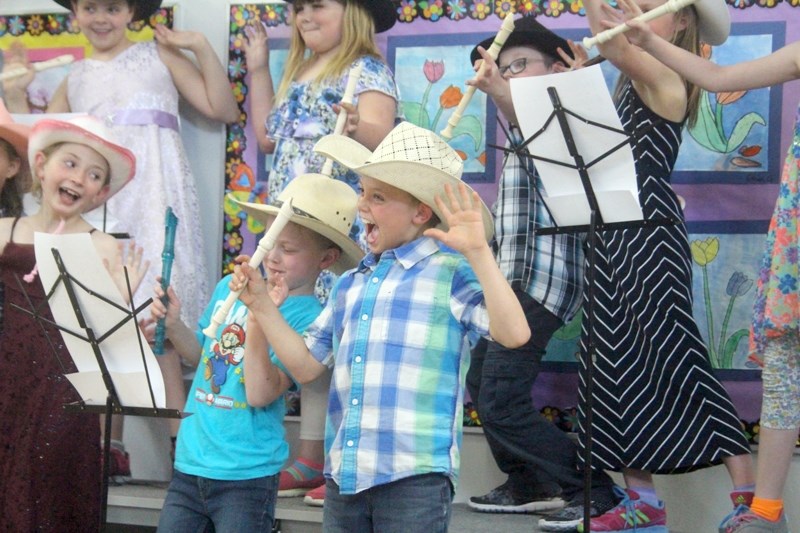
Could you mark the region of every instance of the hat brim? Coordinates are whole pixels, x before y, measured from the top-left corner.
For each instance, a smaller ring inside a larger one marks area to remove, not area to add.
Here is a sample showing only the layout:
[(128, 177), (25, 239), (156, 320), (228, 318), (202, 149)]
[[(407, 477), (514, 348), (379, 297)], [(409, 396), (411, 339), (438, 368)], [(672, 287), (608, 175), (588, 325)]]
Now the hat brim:
[[(463, 183), (469, 191), (473, 192), (472, 188), (464, 182), (443, 171), (420, 162), (410, 161), (386, 161), (371, 163), (367, 162), (372, 153), (355, 140), (342, 135), (329, 135), (321, 138), (314, 147), (314, 151), (339, 163), (357, 173), (380, 181), (404, 191), (430, 207), (440, 220), (439, 227), (446, 231), (448, 227), (443, 213), (436, 204), (435, 197), (444, 195), (444, 185), (449, 184), (453, 191), (457, 191), (458, 186)], [(494, 231), (492, 215), (485, 203), (481, 200), (481, 204), (484, 232), (487, 241), (491, 239)]]
[[(343, 234), (321, 221), (295, 213), (290, 216), (291, 222), (308, 229), (328, 239), (342, 250), (338, 260), (327, 269), (337, 274), (356, 267), (365, 254), (363, 250), (347, 235)], [(278, 214), (281, 208), (270, 205), (242, 202), (229, 195), (231, 200), (244, 209), (247, 214), (257, 220), (266, 227)]]
[[(391, 0), (351, 0), (357, 2), (369, 13), (373, 20), (376, 33), (382, 33), (392, 28), (397, 20), (397, 12), (395, 7)], [(287, 3), (294, 4), (296, 0), (285, 0)]]
[[(133, 3), (135, 4), (133, 21), (146, 20), (160, 7), (162, 0), (137, 0)], [(53, 0), (58, 4), (71, 11), (72, 9), (72, 0)]]
[(132, 152), (121, 146), (115, 145), (87, 130), (69, 122), (51, 119), (41, 119), (35, 125), (36, 134), (32, 135), (28, 147), (28, 159), (32, 162), (35, 158), (35, 154), (52, 145), (62, 143), (73, 143), (85, 145), (93, 149), (107, 160), (109, 167), (109, 193), (104, 200), (106, 200), (118, 192), (134, 177), (136, 168), (135, 157)]
[[(507, 37), (501, 51), (518, 46), (525, 46), (535, 48), (544, 54), (552, 57), (557, 61), (561, 60), (557, 50), (560, 48), (571, 57), (575, 58), (567, 41), (551, 31), (519, 30), (514, 29)], [(488, 50), (496, 37), (492, 36), (480, 42), (470, 53), (470, 62), (473, 64), (481, 58), (478, 47)]]
[(726, 41), (730, 33), (731, 25), (731, 19), (729, 10), (727, 4), (724, 0), (699, 0), (693, 4), (698, 16), (699, 39), (709, 45), (721, 45)]

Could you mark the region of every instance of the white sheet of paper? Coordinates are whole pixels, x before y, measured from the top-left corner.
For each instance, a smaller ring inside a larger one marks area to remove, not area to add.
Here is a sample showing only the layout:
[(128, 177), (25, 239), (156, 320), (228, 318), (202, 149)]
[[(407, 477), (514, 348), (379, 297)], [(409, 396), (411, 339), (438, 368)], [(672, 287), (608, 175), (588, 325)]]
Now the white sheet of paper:
[[(50, 289), (59, 277), (59, 272), (51, 249), (58, 250), (67, 272), (76, 280), (73, 284), (80, 311), (87, 327), (91, 328), (96, 339), (102, 337), (128, 315), (129, 310), (99, 256), (88, 233), (59, 235), (35, 233), (34, 243), (39, 275), (46, 290)], [(163, 379), (159, 366), (148, 344), (142, 339), (141, 350), (135, 320), (131, 319), (98, 345), (113, 381), (122, 406), (133, 407), (153, 407), (144, 370), (142, 351), (157, 407), (165, 408), (165, 395)], [(92, 345), (84, 340), (62, 331), (62, 336), (79, 372), (70, 376), (70, 380), (87, 403), (104, 405), (106, 401), (106, 390)], [(87, 333), (80, 324), (64, 284), (60, 283), (50, 300), (51, 311), (57, 324), (83, 336)], [(99, 298), (98, 294), (121, 307), (121, 309)], [(80, 283), (97, 295), (90, 294), (76, 283)]]
[[(599, 65), (570, 72), (512, 79), (510, 83), (513, 103), (522, 134), (528, 139), (543, 127), (554, 110), (547, 90), (550, 86), (555, 88), (562, 106), (587, 120), (623, 130)], [(633, 154), (629, 146), (624, 146), (587, 169), (603, 221), (608, 223), (643, 219), (638, 197)], [(589, 205), (577, 169), (533, 159), (544, 186), (543, 197), (557, 224), (562, 226), (588, 224), (590, 219)], [(625, 135), (591, 125), (571, 115), (567, 115), (567, 120), (577, 151), (587, 165), (624, 140)], [(532, 156), (539, 156), (571, 165), (575, 164), (558, 122), (555, 117), (546, 130), (527, 146)]]

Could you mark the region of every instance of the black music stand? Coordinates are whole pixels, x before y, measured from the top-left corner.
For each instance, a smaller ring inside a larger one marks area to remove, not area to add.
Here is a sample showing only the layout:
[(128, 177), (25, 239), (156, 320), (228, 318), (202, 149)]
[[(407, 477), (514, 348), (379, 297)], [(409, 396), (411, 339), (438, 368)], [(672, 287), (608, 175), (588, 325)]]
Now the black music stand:
[[(661, 226), (679, 224), (679, 220), (667, 218), (644, 219), (621, 222), (604, 223), (595, 192), (589, 176), (589, 169), (624, 146), (634, 147), (640, 138), (654, 127), (654, 123), (635, 129), (631, 134), (618, 128), (587, 119), (563, 106), (555, 87), (550, 86), (547, 91), (553, 110), (541, 128), (523, 142), (511, 148), (494, 145), (489, 145), (508, 153), (514, 153), (522, 162), (526, 159), (542, 161), (572, 169), (578, 172), (583, 190), (589, 205), (590, 213), (589, 223), (582, 225), (558, 226), (538, 187), (534, 187), (535, 191), (553, 222), (553, 227), (535, 228), (534, 234), (549, 235), (563, 233), (586, 233), (586, 256), (588, 267), (585, 280), (587, 289), (587, 302), (584, 316), (587, 321), (588, 334), (586, 350), (582, 363), (587, 371), (584, 389), (586, 403), (584, 438), (584, 508), (583, 525), (584, 531), (590, 531), (590, 516), (592, 476), (591, 467), (593, 408), (593, 366), (595, 346), (593, 325), (594, 315), (594, 277), (595, 253), (600, 231), (634, 228), (653, 228)], [(567, 119), (568, 114), (585, 124), (621, 135), (625, 139), (587, 164), (577, 148), (573, 134)], [(547, 130), (554, 120), (557, 122), (572, 161), (566, 162), (530, 154), (527, 149), (528, 145)], [(533, 174), (527, 165), (522, 165), (531, 184), (535, 183)], [(509, 132), (501, 122), (501, 126), (507, 138), (511, 138)]]
[[(26, 295), (29, 310), (13, 304), (16, 308), (34, 317), (39, 322), (48, 339), (46, 324), (89, 344), (97, 362), (107, 394), (105, 404), (87, 404), (85, 400), (64, 404), (65, 411), (106, 415), (104, 432), (101, 489), (101, 504), (100, 531), (106, 530), (108, 495), (108, 480), (111, 439), (111, 421), (113, 415), (125, 415), (164, 418), (182, 418), (189, 415), (177, 410), (156, 407), (156, 400), (154, 395), (150, 373), (146, 362), (144, 344), (140, 330), (136, 328), (140, 355), (147, 383), (151, 406), (145, 407), (126, 406), (121, 402), (111, 375), (103, 355), (102, 344), (106, 339), (130, 321), (136, 321), (137, 316), (148, 307), (152, 299), (146, 301), (138, 307), (134, 306), (130, 283), (126, 268), (125, 275), (130, 304), (130, 310), (94, 291), (68, 272), (61, 256), (56, 248), (51, 249), (59, 275), (47, 292), (46, 299), (38, 309), (30, 299), (21, 280), (17, 276), (17, 281), (21, 289)], [(98, 333), (87, 323), (84, 310), (78, 297), (78, 291), (83, 291), (90, 296), (109, 307), (123, 313), (124, 317), (118, 322), (106, 331)], [(76, 331), (61, 325), (43, 315), (43, 307), (49, 306), (50, 300), (60, 286), (64, 288), (73, 310), (81, 331)], [(66, 368), (50, 338), (51, 348), (62, 369)]]

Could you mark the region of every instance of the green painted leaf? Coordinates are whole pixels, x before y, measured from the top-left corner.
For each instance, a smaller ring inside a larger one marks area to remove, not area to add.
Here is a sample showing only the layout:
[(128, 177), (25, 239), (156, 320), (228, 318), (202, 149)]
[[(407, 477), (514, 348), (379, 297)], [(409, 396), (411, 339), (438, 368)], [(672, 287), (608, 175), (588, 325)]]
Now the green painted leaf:
[(748, 329), (740, 329), (728, 338), (725, 344), (722, 361), (722, 368), (728, 369), (732, 368), (734, 355), (742, 338), (748, 337), (749, 333)]
[(470, 136), (475, 144), (475, 150), (480, 151), (483, 143), (482, 134), (482, 123), (473, 115), (463, 115), (451, 134), (453, 139), (463, 134)]
[(400, 101), (401, 110), (407, 121), (411, 122), (413, 124), (426, 129), (430, 129), (430, 117), (426, 110), (417, 102)]
[(697, 122), (689, 131), (690, 135), (694, 138), (696, 142), (708, 150), (720, 153), (726, 153), (727, 146), (727, 142), (719, 133), (716, 127), (716, 118), (710, 103), (709, 93), (704, 92), (701, 97)]
[(766, 123), (759, 113), (751, 112), (739, 119), (734, 128), (728, 140), (726, 152), (730, 153), (737, 149), (744, 141), (749, 132), (754, 125), (759, 124), (765, 127)]

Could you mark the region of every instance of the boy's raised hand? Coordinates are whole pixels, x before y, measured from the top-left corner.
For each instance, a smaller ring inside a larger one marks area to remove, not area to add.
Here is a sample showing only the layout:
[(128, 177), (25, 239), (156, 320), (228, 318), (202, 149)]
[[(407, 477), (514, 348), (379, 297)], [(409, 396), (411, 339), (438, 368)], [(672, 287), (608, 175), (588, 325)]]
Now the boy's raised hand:
[(463, 183), (458, 184), (458, 195), (449, 184), (445, 184), (446, 203), (441, 196), (436, 196), (435, 201), (437, 206), (443, 214), (449, 228), (447, 232), (437, 228), (432, 228), (425, 230), (424, 235), (438, 240), (469, 258), (470, 252), (482, 250), (488, 247), (484, 232), (482, 203), (476, 191), (469, 191)]
[[(494, 99), (501, 98), (510, 92), (509, 82), (500, 74), (498, 66), (496, 62), (488, 53), (485, 49), (479, 46), (477, 49), (483, 60), (476, 61), (473, 67), (476, 73), (475, 77), (465, 82), (469, 86), (473, 86), (485, 93)], [(481, 65), (485, 65), (481, 71)]]
[(268, 298), (277, 308), (287, 299), (289, 290), (284, 278), (280, 275), (266, 282), (258, 271), (249, 265), (250, 257), (245, 255), (241, 255), (234, 259), (236, 264), (229, 285), (230, 290), (236, 292), (240, 291), (239, 300), (249, 307), (253, 304)]

